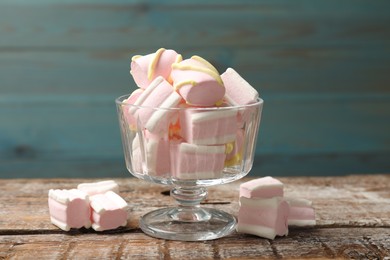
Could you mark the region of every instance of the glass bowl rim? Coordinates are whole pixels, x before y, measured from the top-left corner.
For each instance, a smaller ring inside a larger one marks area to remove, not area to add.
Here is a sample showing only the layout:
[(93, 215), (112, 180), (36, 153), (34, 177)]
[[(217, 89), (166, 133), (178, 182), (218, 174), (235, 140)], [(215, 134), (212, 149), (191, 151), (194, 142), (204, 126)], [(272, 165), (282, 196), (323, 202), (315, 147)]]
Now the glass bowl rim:
[(264, 102), (262, 98), (258, 97), (257, 98), (255, 102), (243, 105), (224, 106), (206, 107), (195, 106), (193, 107), (174, 107), (170, 108), (166, 107), (158, 107), (148, 106), (136, 105), (122, 102), (132, 94), (126, 94), (120, 96), (115, 99), (115, 103), (119, 106), (123, 105), (129, 107), (133, 107), (139, 109), (169, 110), (176, 111), (185, 110), (210, 111), (216, 110), (217, 111), (221, 110), (238, 109), (245, 109), (253, 107), (262, 106)]

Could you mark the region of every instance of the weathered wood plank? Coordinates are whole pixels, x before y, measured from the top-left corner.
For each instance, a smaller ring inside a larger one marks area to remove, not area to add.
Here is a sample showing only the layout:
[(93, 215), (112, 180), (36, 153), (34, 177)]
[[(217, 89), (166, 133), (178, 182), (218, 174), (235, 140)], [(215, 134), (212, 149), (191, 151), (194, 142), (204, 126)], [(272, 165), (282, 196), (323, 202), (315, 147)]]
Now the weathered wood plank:
[[(316, 213), (317, 227), (390, 227), (390, 188), (390, 175), (368, 175), (360, 176), (356, 175), (347, 177), (308, 178), (279, 178), (285, 185), (285, 192), (286, 196), (306, 198), (312, 200)], [(75, 188), (78, 183), (89, 181), (84, 179), (22, 179), (20, 180), (0, 180), (0, 207), (3, 214), (12, 217), (0, 219), (0, 233), (31, 231), (53, 231), (58, 229), (50, 223), (48, 214), (47, 199), (48, 190), (52, 188), (62, 188), (66, 189)], [(175, 202), (166, 193), (169, 187), (161, 185), (155, 185), (133, 178), (123, 179), (116, 179), (120, 185), (120, 193), (130, 205), (130, 219), (127, 229), (132, 230), (137, 229), (139, 217), (152, 210), (165, 206), (172, 206)], [(238, 195), (239, 185), (243, 180), (228, 184), (209, 188), (209, 194), (207, 200), (203, 202), (209, 207), (216, 207), (235, 215), (238, 209)], [(8, 203), (12, 199), (13, 203)]]
[[(34, 257), (41, 259), (56, 259), (60, 258), (71, 259), (102, 258), (171, 259), (247, 259), (294, 258), (301, 257), (315, 259), (321, 258), (382, 259), (390, 254), (389, 241), (390, 230), (382, 228), (349, 229), (344, 228), (311, 230), (295, 229), (286, 238), (278, 238), (272, 241), (251, 236), (239, 235), (234, 235), (214, 241), (209, 241), (201, 243), (156, 240), (139, 233), (126, 233), (102, 235), (92, 234), (86, 234), (66, 235), (62, 234), (18, 236), (0, 236), (0, 256), (9, 259), (30, 259)], [(333, 235), (337, 233), (337, 238)]]
[[(177, 50), (187, 57), (191, 57), (195, 53), (208, 59), (217, 67), (221, 73), (228, 67), (233, 67), (241, 74), (265, 97), (272, 95), (293, 95), (308, 94), (320, 96), (326, 95), (367, 95), (388, 93), (390, 80), (386, 73), (390, 68), (390, 48), (346, 47), (335, 46), (321, 48), (309, 47), (272, 46), (261, 48), (208, 48), (185, 50), (181, 46)], [(145, 54), (153, 52), (156, 48), (144, 49), (134, 49), (128, 48), (123, 50), (95, 51), (91, 50), (79, 51), (54, 51), (56, 50), (0, 52), (0, 78), (0, 94), (5, 95), (17, 95), (24, 94), (24, 98), (30, 95), (107, 95), (112, 97), (131, 92), (135, 89), (134, 83), (129, 73), (130, 57), (136, 54)], [(174, 46), (167, 45), (166, 49)]]
[[(266, 102), (261, 123), (255, 167), (258, 174), (276, 175), (309, 175), (320, 168), (320, 174), (347, 174), (367, 171), (386, 172), (390, 167), (388, 159), (388, 148), (390, 125), (385, 123), (390, 116), (390, 102), (384, 97), (368, 101), (357, 98), (324, 99), (316, 100), (308, 98), (286, 99), (271, 98)], [(36, 100), (15, 99), (10, 103), (0, 103), (0, 173), (2, 177), (37, 177), (42, 176), (49, 177), (108, 176), (113, 172), (118, 177), (125, 172), (121, 143), (114, 101), (105, 97), (71, 97), (64, 98), (49, 98), (41, 97)], [(295, 167), (283, 167), (288, 164)]]
[[(261, 152), (256, 156), (254, 165), (248, 176), (250, 177), (271, 175), (274, 176), (337, 176), (349, 174), (362, 174), (373, 171), (380, 173), (387, 173), (390, 169), (389, 164), (390, 152), (342, 153), (331, 152), (313, 155), (293, 155), (280, 153), (272, 154), (268, 154)], [(9, 159), (0, 161), (0, 168), (1, 178), (54, 178), (58, 177), (65, 178), (121, 178), (131, 176), (125, 167), (124, 158), (121, 156), (117, 158), (88, 158), (74, 159), (58, 158), (42, 159), (32, 158)]]
[[(295, 154), (314, 154), (322, 152), (338, 152), (371, 151), (384, 152), (388, 151), (387, 143), (389, 139), (390, 125), (385, 123), (386, 119), (390, 118), (390, 97), (377, 98), (369, 101), (351, 98), (312, 100), (309, 96), (307, 99), (287, 100), (280, 98), (274, 98), (265, 102), (260, 129), (258, 151), (262, 151), (268, 154), (273, 152)], [(70, 158), (92, 158), (98, 154), (117, 157), (122, 154), (119, 133), (119, 129), (114, 100), (93, 98), (85, 96), (81, 99), (58, 100), (42, 99), (36, 102), (16, 100), (13, 106), (0, 104), (1, 140), (1, 152), (9, 159), (26, 156), (31, 157), (56, 158), (66, 156)], [(18, 154), (17, 147), (29, 146), (32, 155), (24, 154)]]
[(218, 240), (198, 243), (157, 240), (140, 233), (94, 234), (75, 234), (71, 235), (61, 234), (17, 236), (0, 236), (0, 257), (7, 259), (30, 259), (34, 258), (45, 259), (115, 259), (185, 259), (236, 259), (305, 258), (316, 259), (323, 258), (382, 259), (390, 254), (390, 230), (385, 228), (365, 228), (361, 229), (351, 228), (336, 228), (322, 229), (295, 229), (291, 231), (288, 237), (278, 238), (273, 241), (252, 236), (240, 235), (235, 234)]
[[(126, 258), (149, 259), (238, 259), (323, 258), (384, 259), (390, 255), (390, 217), (388, 213), (390, 209), (390, 175), (366, 175), (329, 178), (279, 178), (285, 185), (286, 196), (298, 196), (312, 200), (316, 210), (317, 226), (309, 228), (291, 228), (288, 236), (269, 240), (249, 235), (234, 233), (227, 237), (213, 241), (198, 243), (160, 240), (146, 236), (138, 229), (137, 220), (140, 215), (155, 208), (174, 204), (165, 192), (167, 187), (160, 185), (155, 185), (135, 179), (116, 179), (120, 184), (120, 193), (131, 204), (129, 225), (125, 228), (99, 233), (83, 229), (64, 232), (49, 223), (47, 208), (47, 191), (51, 188), (74, 188), (79, 182), (93, 181), (97, 179), (22, 179), (0, 180), (0, 203), (1, 215), (8, 218), (0, 218), (0, 258), (9, 259), (29, 259), (34, 258), (45, 259)], [(238, 186), (243, 180), (211, 188), (206, 203), (208, 207), (216, 207), (235, 214), (238, 206)]]
[[(111, 117), (106, 107), (98, 111), (71, 112), (79, 115), (72, 117), (66, 106), (76, 107), (93, 99), (104, 100), (105, 106), (115, 97), (130, 91), (132, 81), (128, 73), (129, 57), (136, 53), (148, 53), (162, 46), (176, 49), (187, 56), (196, 53), (208, 58), (222, 71), (229, 66), (234, 67), (258, 89), (266, 101), (258, 154), (261, 164), (254, 165), (257, 173), (285, 175), (309, 174), (320, 168), (319, 174), (342, 174), (367, 171), (384, 172), (389, 169), (388, 155), (389, 109), (388, 105), (390, 56), (389, 48), (390, 36), (388, 9), (389, 1), (349, 0), (340, 2), (332, 0), (319, 3), (306, 0), (300, 0), (287, 3), (281, 0), (249, 1), (144, 1), (104, 0), (58, 1), (38, 0), (33, 2), (22, 0), (0, 2), (0, 160), (0, 177), (53, 176), (54, 171), (60, 176), (104, 176), (106, 172), (123, 172), (123, 167), (116, 164), (122, 159), (115, 116)], [(12, 106), (15, 99), (32, 106), (22, 117)], [(44, 116), (54, 117), (43, 110), (66, 113), (52, 123), (40, 119)], [(73, 122), (73, 126), (57, 124), (61, 120)], [(55, 106), (63, 106), (62, 100), (66, 103), (63, 110)], [(43, 106), (35, 109), (36, 102)], [(98, 114), (101, 121), (93, 119)]]
[(252, 176), (264, 176), (268, 175), (279, 176), (332, 176), (352, 174), (363, 174), (368, 172), (387, 173), (390, 168), (389, 162), (390, 152), (357, 152), (348, 153), (340, 152), (327, 152), (315, 154), (295, 154), (287, 154), (282, 152), (271, 154), (260, 152), (255, 158), (255, 163), (252, 170), (249, 174)]
[(388, 1), (346, 1), (342, 4), (331, 1), (320, 3), (304, 0), (288, 3), (277, 1), (248, 2), (244, 4), (239, 1), (212, 3), (193, 1), (180, 2), (140, 1), (129, 3), (124, 2), (94, 4), (85, 2), (66, 4), (66, 2), (33, 4), (26, 3), (22, 4), (7, 2), (1, 5), (0, 21), (3, 25), (0, 32), (8, 35), (0, 41), (0, 46), (8, 48), (29, 48), (34, 47), (43, 48), (50, 46), (61, 48), (113, 48), (132, 48), (140, 46), (155, 48), (162, 43), (175, 47), (182, 46), (192, 47), (209, 46), (253, 46), (275, 44), (303, 44), (335, 45), (384, 44), (383, 40), (389, 40), (389, 31), (387, 25), (390, 19), (386, 11), (389, 6)]

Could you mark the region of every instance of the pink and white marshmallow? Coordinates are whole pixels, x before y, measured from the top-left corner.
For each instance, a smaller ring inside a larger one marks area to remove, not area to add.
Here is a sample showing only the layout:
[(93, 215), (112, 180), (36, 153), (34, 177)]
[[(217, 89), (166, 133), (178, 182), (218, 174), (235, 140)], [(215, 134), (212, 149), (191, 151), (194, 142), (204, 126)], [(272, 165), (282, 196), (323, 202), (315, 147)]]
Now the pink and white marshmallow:
[(146, 89), (154, 79), (160, 76), (169, 81), (172, 68), (172, 64), (182, 61), (182, 56), (173, 50), (167, 50), (163, 48), (159, 48), (155, 53), (149, 54), (144, 56), (138, 55), (132, 57), (131, 66), (130, 72), (138, 86), (143, 89)]
[[(143, 172), (142, 165), (146, 166), (146, 170), (148, 175), (153, 176), (165, 176), (169, 174), (171, 169), (170, 158), (170, 143), (167, 137), (162, 137), (162, 136), (153, 134), (146, 130), (143, 131), (136, 134), (138, 135), (134, 138), (132, 147), (133, 159), (134, 160), (132, 164), (135, 168), (136, 172), (142, 174)], [(141, 162), (144, 161), (144, 164)]]
[(129, 126), (130, 130), (134, 130), (134, 132), (137, 128), (137, 124), (136, 119), (133, 115), (129, 113), (128, 108), (126, 105), (126, 104), (130, 104), (131, 105), (135, 103), (144, 90), (139, 88), (132, 92), (130, 96), (126, 99), (123, 102), (123, 107), (122, 105), (123, 112), (123, 116), (127, 125), (125, 127)]
[(207, 145), (224, 144), (234, 142), (236, 138), (237, 126), (236, 124), (237, 110), (233, 109), (228, 109), (220, 108), (222, 109), (209, 110), (205, 111), (192, 109), (185, 110), (180, 113), (180, 117), (181, 135), (187, 142), (200, 145)]
[(270, 239), (273, 239), (277, 236), (283, 236), (288, 235), (288, 224), (289, 206), (286, 201), (279, 197), (264, 199), (251, 199), (244, 197), (240, 197), (240, 206), (238, 214), (238, 222), (236, 228), (238, 232), (250, 234)]
[[(289, 225), (298, 226), (311, 226), (316, 224), (315, 219), (315, 213), (311, 201), (299, 198), (295, 198), (283, 197), (283, 184), (278, 180), (268, 176), (268, 177), (261, 178), (246, 182), (240, 185), (240, 206), (238, 216), (238, 226), (237, 230), (244, 233), (253, 234), (272, 239), (277, 235), (287, 235)], [(273, 218), (275, 224), (272, 228), (274, 233), (265, 227), (266, 225), (261, 221), (262, 217), (267, 222), (269, 228)]]
[(118, 193), (119, 193), (119, 185), (113, 180), (107, 180), (103, 181), (88, 183), (82, 183), (78, 184), (77, 189), (85, 192), (90, 196), (98, 194), (106, 193), (108, 191), (112, 191)]
[(269, 176), (260, 178), (249, 181), (241, 184), (240, 187), (240, 197), (253, 198), (266, 198), (279, 197), (283, 197), (284, 193), (284, 187), (283, 183), (276, 179)]
[(58, 227), (63, 230), (68, 231), (72, 228), (77, 228), (77, 229), (82, 227), (89, 228), (91, 225), (90, 215), (91, 211), (89, 203), (89, 198), (86, 192), (75, 189), (68, 190), (54, 189), (50, 189), (48, 195), (48, 202), (50, 217), (51, 222)]
[(128, 206), (125, 200), (113, 191), (109, 191), (103, 194), (98, 194), (90, 197), (91, 201), (90, 205), (92, 210), (91, 218), (92, 222), (92, 228), (96, 231), (103, 231), (108, 230), (115, 229), (119, 227), (127, 225), (127, 221), (128, 215), (127, 210)]
[(225, 97), (229, 104), (236, 106), (239, 105), (245, 105), (256, 102), (259, 96), (258, 91), (254, 88), (232, 68), (228, 68), (221, 76), (224, 85), (226, 90)]
[[(133, 104), (135, 106), (130, 106), (128, 110), (123, 113), (130, 113), (134, 118), (132, 121), (138, 122), (138, 119), (141, 124), (139, 127), (148, 129), (151, 132), (167, 132), (170, 121), (173, 116), (172, 111), (161, 109), (153, 109), (156, 108), (172, 108), (177, 106), (181, 100), (181, 96), (175, 92), (172, 86), (162, 77), (157, 77), (150, 85), (147, 89), (140, 94)], [(142, 108), (138, 108), (137, 106), (142, 106)]]
[(225, 88), (221, 78), (214, 66), (204, 59), (198, 56), (194, 56), (189, 59), (187, 59), (172, 65), (172, 71), (171, 76), (175, 90), (181, 95), (188, 104), (195, 106), (213, 106), (222, 102), (222, 100), (225, 94)]
[(288, 218), (288, 224), (291, 226), (312, 226), (316, 225), (316, 221), (314, 208), (312, 207), (312, 203), (310, 200), (299, 198), (285, 198), (288, 203), (289, 203), (290, 207), (290, 212)]
[(183, 180), (212, 179), (219, 178), (223, 175), (224, 162), (226, 157), (224, 145), (207, 146), (185, 143), (178, 143), (174, 144), (171, 144), (170, 157), (171, 155), (171, 168), (173, 177), (177, 179)]

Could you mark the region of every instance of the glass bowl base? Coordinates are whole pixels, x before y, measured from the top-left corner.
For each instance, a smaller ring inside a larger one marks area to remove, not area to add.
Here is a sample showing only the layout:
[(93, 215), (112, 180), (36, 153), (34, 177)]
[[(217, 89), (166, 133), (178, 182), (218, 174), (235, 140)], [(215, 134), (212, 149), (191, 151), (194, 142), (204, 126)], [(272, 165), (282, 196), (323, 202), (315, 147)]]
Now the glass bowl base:
[(153, 237), (170, 240), (191, 241), (200, 241), (217, 239), (228, 235), (234, 231), (237, 222), (234, 216), (220, 210), (209, 208), (197, 208), (173, 207), (155, 210), (144, 215), (140, 220), (140, 227), (144, 233)]

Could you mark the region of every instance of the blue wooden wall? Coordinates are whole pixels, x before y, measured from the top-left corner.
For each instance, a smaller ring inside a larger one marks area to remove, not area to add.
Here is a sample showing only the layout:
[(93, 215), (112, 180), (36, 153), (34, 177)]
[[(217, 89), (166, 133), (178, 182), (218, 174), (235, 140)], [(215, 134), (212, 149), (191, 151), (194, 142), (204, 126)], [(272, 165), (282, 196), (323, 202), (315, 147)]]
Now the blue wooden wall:
[(249, 1), (201, 0), (138, 1), (134, 0), (0, 0), (0, 177), (129, 177), (125, 169), (114, 101), (115, 97), (132, 91), (135, 87), (129, 73), (129, 63), (131, 55), (151, 53), (160, 47), (172, 48), (186, 56), (197, 54), (209, 59), (221, 71), (232, 66), (257, 88), (265, 101), (255, 163), (252, 175), (336, 175), (358, 173), (390, 172), (390, 0), (296, 0), (292, 1), (270, 0)]

